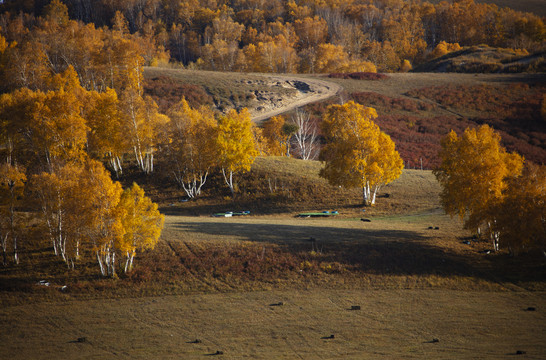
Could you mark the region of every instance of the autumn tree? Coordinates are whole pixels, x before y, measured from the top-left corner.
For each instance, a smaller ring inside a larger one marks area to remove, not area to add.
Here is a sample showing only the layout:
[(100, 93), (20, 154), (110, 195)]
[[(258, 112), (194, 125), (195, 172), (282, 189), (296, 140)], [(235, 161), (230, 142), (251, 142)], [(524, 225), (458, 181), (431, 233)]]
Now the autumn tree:
[(451, 44), (444, 41), (440, 41), (434, 49), (428, 56), (432, 59), (437, 58), (452, 52), (461, 50), (461, 46), (457, 43)]
[(314, 67), (314, 71), (320, 73), (343, 72), (376, 72), (376, 66), (367, 61), (364, 61), (354, 57), (350, 58), (343, 47), (341, 46), (330, 44), (320, 44), (317, 49)]
[(125, 257), (124, 273), (131, 271), (137, 250), (140, 251), (154, 248), (158, 242), (164, 223), (164, 216), (160, 214), (157, 208), (157, 204), (153, 203), (145, 194), (143, 190), (134, 182), (132, 186), (122, 193), (118, 208), (121, 213), (121, 222), (124, 230), (124, 234), (118, 245), (119, 249)]
[(127, 136), (126, 125), (124, 122), (126, 119), (122, 112), (119, 99), (115, 90), (108, 88), (106, 91), (101, 93), (93, 91), (88, 94), (88, 101), (85, 107), (85, 112), (84, 116), (87, 120), (87, 125), (89, 126), (88, 139), (88, 152), (95, 158), (102, 160), (106, 160), (118, 178), (122, 173), (122, 158), (125, 153), (130, 151), (131, 147)]
[(100, 162), (88, 159), (85, 164), (68, 164), (56, 167), (52, 172), (43, 172), (32, 177), (30, 188), (35, 195), (41, 208), (44, 221), (48, 230), (48, 235), (56, 255), (60, 255), (69, 267), (74, 268), (74, 263), (80, 257), (82, 249), (95, 250), (102, 271), (102, 262), (103, 258), (110, 260), (113, 253), (109, 246), (119, 234), (121, 227), (115, 225), (115, 217), (112, 211), (118, 202), (122, 187), (117, 183), (112, 182), (108, 173)]
[(316, 157), (318, 150), (318, 131), (317, 126), (310, 116), (310, 114), (299, 108), (292, 117), (293, 123), (297, 126), (297, 130), (294, 134), (294, 136), (301, 159), (306, 160), (313, 159)]
[(68, 266), (74, 266), (74, 260), (77, 256), (77, 244), (80, 240), (74, 227), (77, 223), (71, 217), (79, 215), (78, 209), (74, 208), (73, 196), (77, 191), (78, 181), (82, 178), (81, 174), (82, 170), (81, 166), (75, 165), (67, 165), (53, 173), (44, 172), (32, 177), (30, 187), (35, 195), (42, 212), (43, 219), (48, 231), (48, 236), (51, 242), (55, 255), (60, 255)]
[(503, 192), (507, 186), (507, 179), (520, 175), (523, 164), (523, 158), (517, 154), (508, 153), (500, 144), (500, 135), (487, 125), (483, 125), (477, 129), (466, 129), (460, 138), (453, 130), (442, 140), (440, 153), (441, 165), (433, 172), (442, 186), (442, 191), (440, 195), (442, 205), (447, 214), (456, 215), (465, 220), (464, 228), (480, 231), (484, 227), (491, 237), (495, 251), (499, 249), (498, 234), (494, 228), (496, 217), (492, 210), (504, 197)]
[(123, 92), (120, 98), (120, 109), (123, 115), (122, 120), (125, 133), (132, 148), (139, 168), (144, 172), (149, 174), (153, 172), (154, 160), (154, 153), (158, 144), (162, 141), (157, 137), (163, 133), (161, 129), (165, 127), (169, 121), (168, 117), (160, 113), (157, 105), (153, 99), (148, 96), (142, 97), (135, 89), (129, 88)]
[(293, 123), (287, 123), (285, 117), (281, 116), (274, 116), (263, 123), (263, 136), (267, 144), (268, 154), (274, 156), (281, 156), (283, 155), (290, 156), (291, 137), (297, 130)]
[(204, 108), (198, 109), (192, 109), (184, 98), (180, 102), (169, 109), (168, 114), (170, 119), (168, 136), (169, 142), (165, 147), (169, 170), (174, 176), (176, 181), (185, 191), (189, 198), (193, 198), (201, 194), (201, 190), (207, 179), (209, 172), (216, 164), (217, 156), (215, 136), (217, 123), (212, 112)]
[(8, 163), (2, 163), (0, 166), (0, 240), (3, 253), (3, 264), (7, 265), (8, 242), (11, 243), (15, 263), (19, 264), (18, 244), (20, 220), (15, 208), (21, 201), (26, 181), (25, 171), (19, 166), (15, 166)]
[(120, 183), (112, 181), (109, 173), (100, 162), (88, 159), (82, 173), (85, 178), (79, 179), (77, 193), (69, 200), (77, 206), (73, 211), (80, 211), (73, 215), (78, 226), (78, 232), (75, 236), (81, 236), (81, 242), (84, 248), (95, 255), (102, 275), (106, 276), (115, 274), (116, 253), (119, 252), (119, 245), (125, 232), (122, 223), (122, 212), (119, 207), (120, 198), (123, 190)]
[(0, 154), (2, 154), (2, 160), (10, 164), (21, 163), (25, 163), (31, 155), (31, 147), (28, 142), (30, 122), (35, 106), (35, 92), (26, 88), (0, 95)]
[(51, 166), (52, 162), (59, 160), (68, 162), (73, 161), (80, 161), (85, 155), (85, 149), (88, 128), (85, 120), (82, 116), (83, 100), (83, 88), (80, 87), (77, 75), (70, 66), (65, 72), (48, 78), (46, 82), (51, 90), (44, 92), (39, 90), (33, 91), (26, 89), (20, 89), (0, 97), (0, 141), (4, 146), (8, 162), (14, 163), (14, 156), (24, 156), (26, 162), (31, 161), (27, 156), (32, 156), (36, 159), (45, 167)]
[(29, 123), (29, 131), (31, 144), (37, 154), (50, 166), (54, 160), (71, 161), (80, 161), (85, 155), (84, 150), (87, 138), (88, 127), (81, 113), (83, 105), (79, 92), (84, 90), (80, 87), (78, 76), (70, 66), (64, 73), (53, 78), (52, 83), (55, 89), (46, 93), (37, 92), (34, 106)]
[(493, 224), (493, 229), (499, 236), (499, 246), (506, 248), (513, 254), (534, 249), (545, 253), (546, 249), (546, 166), (527, 163), (521, 176), (509, 178), (507, 182), (507, 186), (503, 191), (503, 198), (501, 202), (496, 204), (492, 210), (496, 220)]
[(217, 130), (216, 143), (218, 154), (218, 164), (222, 171), (223, 177), (233, 196), (235, 195), (235, 187), (233, 181), (233, 174), (240, 171), (244, 172), (249, 171), (252, 164), (255, 158), (258, 154), (255, 143), (252, 129), (253, 125), (248, 110), (245, 108), (239, 112), (235, 110), (231, 110), (225, 115), (219, 116)]
[(380, 131), (379, 127), (371, 120), (377, 117), (375, 109), (362, 106), (351, 101), (343, 105), (330, 105), (323, 117), (321, 127), (325, 138), (326, 144), (320, 152), (319, 159), (325, 163), (324, 168), (320, 172), (320, 176), (326, 178), (330, 184), (348, 187), (362, 187), (364, 204), (374, 205), (376, 194), (382, 185), (387, 184), (399, 177), (402, 171), (403, 163), (390, 137)]

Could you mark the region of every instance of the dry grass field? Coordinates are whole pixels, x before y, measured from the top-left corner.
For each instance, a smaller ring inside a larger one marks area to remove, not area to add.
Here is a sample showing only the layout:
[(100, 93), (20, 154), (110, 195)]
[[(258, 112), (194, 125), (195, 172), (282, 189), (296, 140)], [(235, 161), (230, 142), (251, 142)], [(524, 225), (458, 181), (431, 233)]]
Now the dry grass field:
[[(70, 275), (61, 266), (47, 275), (37, 256), (25, 260), (31, 276), (13, 269), (0, 270), (0, 282), (11, 286), (0, 291), (2, 336), (0, 359), (101, 359), (105, 358), (158, 359), (193, 359), (214, 357), (230, 359), (290, 359), (461, 358), (510, 359), (522, 352), (522, 358), (539, 359), (546, 357), (544, 262), (531, 257), (512, 259), (503, 254), (487, 255), (481, 252), (490, 246), (487, 241), (471, 241), (470, 246), (462, 243), (468, 236), (458, 220), (443, 215), (438, 206), (438, 185), (430, 171), (406, 170), (401, 178), (385, 189), (391, 195), (363, 213), (358, 203), (358, 192), (345, 194), (348, 206), (339, 208), (340, 216), (328, 219), (294, 218), (300, 209), (296, 206), (285, 212), (260, 215), (258, 211), (247, 217), (213, 218), (207, 212), (187, 217), (182, 206), (170, 210), (159, 246), (154, 251), (142, 254), (132, 275), (115, 280), (98, 280), (87, 274), (98, 271), (95, 265)], [(293, 174), (293, 166), (278, 159), (277, 173)], [(36, 285), (39, 275), (52, 283), (50, 287)], [(313, 166), (307, 164), (310, 180), (317, 181)], [(61, 284), (68, 284), (67, 292), (58, 291)], [(359, 221), (364, 216), (372, 222)]]
[[(544, 294), (518, 291), (493, 292), (487, 291), (414, 290), (314, 290), (293, 291), (235, 292), (200, 295), (154, 297), (59, 302), (17, 306), (1, 309), (2, 343), (1, 359), (205, 359), (209, 358), (234, 359), (441, 359), (543, 359), (546, 353), (545, 332)], [(537, 311), (524, 311), (531, 306), (536, 307)], [(349, 310), (353, 306), (360, 306), (360, 310)], [(518, 351), (526, 353), (516, 357)], [(271, 306), (282, 302), (283, 306)]]

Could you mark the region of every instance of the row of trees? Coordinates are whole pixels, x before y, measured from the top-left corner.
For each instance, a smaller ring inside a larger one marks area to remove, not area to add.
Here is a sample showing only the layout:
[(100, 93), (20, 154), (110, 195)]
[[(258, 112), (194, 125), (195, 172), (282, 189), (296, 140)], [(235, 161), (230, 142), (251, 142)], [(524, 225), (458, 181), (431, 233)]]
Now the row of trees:
[(2, 246), (3, 264), (7, 265), (9, 253), (13, 255), (15, 263), (19, 263), (19, 240), (30, 235), (28, 223), (33, 216), (22, 212), (19, 207), (23, 205), (38, 210), (54, 253), (73, 269), (76, 261), (83, 256), (96, 257), (102, 276), (116, 276), (116, 264), (120, 264), (124, 272), (131, 270), (137, 251), (154, 248), (159, 238), (163, 224), (163, 217), (141, 188), (136, 184), (124, 191), (119, 182), (113, 182), (109, 173), (100, 162), (88, 158), (80, 163), (55, 164), (52, 170), (32, 175), (28, 179), (23, 166), (4, 163), (0, 166), (0, 238)]
[[(546, 27), (540, 17), (470, 0), (436, 3), (396, 0), (356, 0), (344, 1), (330, 0), (269, 1), (245, 0), (223, 1), (194, 0), (92, 1), (70, 0), (49, 2), (44, 0), (30, 6), (23, 1), (7, 1), (2, 6), (5, 12), (0, 18), (1, 33), (16, 50), (12, 57), (22, 59), (33, 54), (31, 65), (41, 62), (40, 56), (47, 58), (47, 66), (65, 66), (68, 62), (80, 72), (77, 62), (89, 66), (88, 72), (81, 72), (83, 86), (112, 86), (112, 77), (109, 71), (111, 59), (139, 47), (146, 64), (155, 64), (172, 60), (206, 69), (230, 71), (309, 72), (392, 71), (440, 54), (445, 50), (480, 44), (523, 49), (534, 51), (544, 46)], [(125, 58), (129, 67), (134, 67), (136, 58), (129, 56)], [(19, 15), (19, 11), (27, 11), (34, 15)], [(51, 33), (56, 35), (56, 41), (47, 38)], [(69, 13), (77, 21), (68, 20)]]
[(58, 74), (71, 67), (76, 70), (80, 83), (85, 89), (103, 92), (109, 87), (119, 92), (127, 88), (142, 89), (142, 68), (145, 64), (150, 65), (168, 62), (169, 56), (161, 47), (156, 45), (151, 32), (148, 36), (129, 33), (127, 22), (121, 13), (116, 13), (113, 19), (111, 28), (97, 28), (92, 24), (86, 24), (69, 18), (67, 7), (58, 0), (54, 0), (43, 9), (43, 16), (36, 18), (32, 15), (22, 13), (14, 16), (8, 13), (0, 16), (0, 84), (0, 91), (4, 92), (24, 87), (34, 90), (48, 88), (47, 80), (51, 72)]
[(486, 124), (476, 129), (468, 129), (459, 137), (453, 130), (442, 140), (441, 165), (434, 173), (442, 186), (441, 201), (445, 210), (448, 214), (460, 216), (464, 221), (465, 228), (490, 237), (495, 251), (505, 247), (513, 254), (531, 249), (546, 250), (546, 166), (529, 163), (524, 164), (524, 160), (519, 154), (509, 153), (500, 145), (500, 136)]

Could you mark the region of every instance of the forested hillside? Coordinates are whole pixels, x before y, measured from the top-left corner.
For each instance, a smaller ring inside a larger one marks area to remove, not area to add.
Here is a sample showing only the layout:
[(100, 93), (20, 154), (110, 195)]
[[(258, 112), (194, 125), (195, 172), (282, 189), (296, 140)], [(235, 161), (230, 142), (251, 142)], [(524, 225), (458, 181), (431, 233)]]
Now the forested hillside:
[[(192, 68), (227, 71), (283, 72), (317, 73), (359, 71), (405, 71), (415, 65), (463, 47), (484, 44), (494, 47), (516, 49), (517, 54), (522, 55), (544, 49), (546, 30), (543, 19), (536, 15), (467, 0), (438, 2), (391, 0), (302, 0), (296, 1), (270, 0), (192, 0), (188, 1), (158, 0), (99, 0), (64, 0), (71, 22), (65, 17), (55, 28), (50, 20), (47, 24), (37, 18), (51, 11), (50, 0), (6, 1), (0, 7), (0, 26), (5, 42), (0, 49), (8, 52), (9, 64), (26, 59), (17, 69), (5, 69), (9, 74), (36, 63), (36, 57), (45, 56), (49, 67), (58, 72), (71, 65), (84, 77), (107, 61), (109, 52), (121, 57), (134, 47), (116, 48), (108, 39), (110, 29), (124, 34), (140, 45), (138, 52), (145, 58), (145, 65), (176, 62)], [(55, 41), (46, 35), (55, 32)]]

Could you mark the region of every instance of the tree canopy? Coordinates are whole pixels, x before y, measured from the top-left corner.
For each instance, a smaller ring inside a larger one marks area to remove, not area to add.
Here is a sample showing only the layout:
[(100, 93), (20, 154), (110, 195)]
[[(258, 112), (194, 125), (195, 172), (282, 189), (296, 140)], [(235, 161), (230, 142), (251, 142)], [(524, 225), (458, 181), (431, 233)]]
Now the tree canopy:
[(523, 166), (524, 159), (517, 154), (508, 153), (500, 144), (500, 136), (486, 124), (477, 129), (473, 128), (466, 129), (460, 138), (453, 130), (443, 139), (440, 153), (441, 165), (434, 172), (443, 189), (440, 195), (441, 202), (447, 214), (456, 215), (465, 220), (465, 228), (479, 231), (483, 228), (490, 233), (495, 249), (498, 250), (498, 233), (492, 230), (496, 219), (496, 214), (492, 210), (503, 200), (508, 184), (506, 180), (520, 176)]
[(330, 184), (348, 187), (362, 187), (364, 203), (374, 205), (376, 195), (382, 185), (387, 184), (399, 177), (403, 168), (403, 162), (395, 148), (394, 144), (388, 135), (384, 134), (372, 120), (378, 116), (375, 109), (363, 106), (351, 101), (343, 105), (330, 105), (323, 117), (322, 128), (326, 143), (320, 153), (319, 159), (326, 164), (319, 174), (328, 180)]

